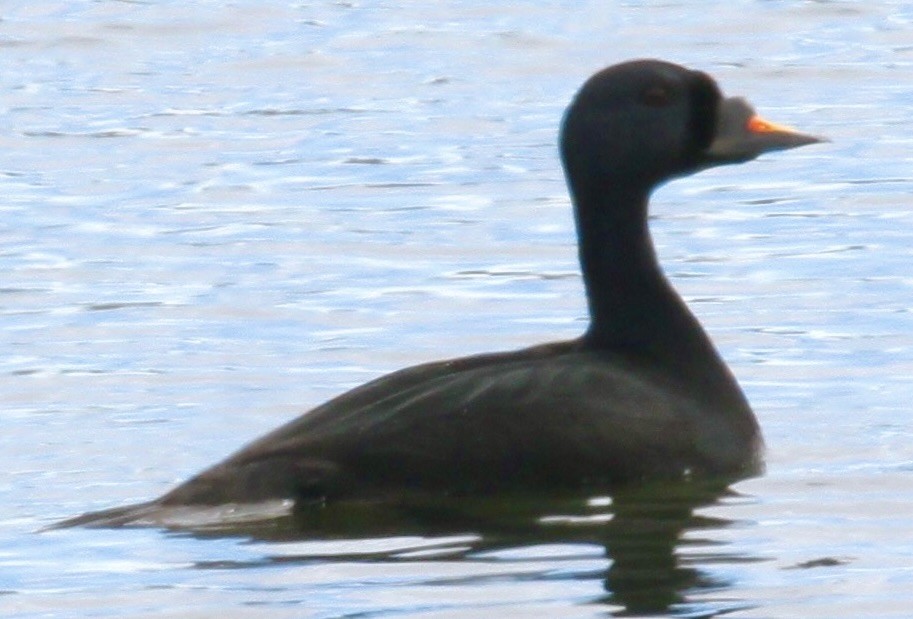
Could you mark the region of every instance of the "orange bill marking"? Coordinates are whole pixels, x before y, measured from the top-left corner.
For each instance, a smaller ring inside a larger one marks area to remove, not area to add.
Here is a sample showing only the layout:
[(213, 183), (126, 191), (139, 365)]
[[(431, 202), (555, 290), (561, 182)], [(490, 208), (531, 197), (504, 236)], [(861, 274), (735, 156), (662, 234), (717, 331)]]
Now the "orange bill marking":
[(753, 115), (747, 122), (747, 129), (753, 133), (797, 133), (796, 129), (786, 126), (777, 124), (766, 120), (757, 115)]

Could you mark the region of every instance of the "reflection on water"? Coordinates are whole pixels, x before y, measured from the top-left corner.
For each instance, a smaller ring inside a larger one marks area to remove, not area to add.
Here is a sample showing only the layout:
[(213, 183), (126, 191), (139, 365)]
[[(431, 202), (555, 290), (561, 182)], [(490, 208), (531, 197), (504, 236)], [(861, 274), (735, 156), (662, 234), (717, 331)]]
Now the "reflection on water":
[[(498, 577), (527, 579), (530, 562), (542, 562), (553, 575), (538, 574), (549, 579), (592, 581), (599, 578), (606, 595), (590, 597), (589, 603), (608, 607), (615, 616), (649, 616), (688, 606), (690, 616), (711, 616), (724, 609), (719, 603), (693, 602), (693, 596), (704, 589), (724, 589), (728, 583), (681, 558), (680, 545), (703, 546), (701, 561), (749, 561), (748, 557), (733, 557), (711, 542), (695, 539), (694, 532), (720, 530), (732, 524), (727, 520), (698, 515), (695, 510), (718, 503), (721, 498), (735, 496), (723, 483), (660, 482), (621, 491), (610, 497), (588, 499), (523, 496), (507, 498), (413, 501), (395, 506), (345, 505), (312, 506), (286, 516), (249, 523), (210, 524), (204, 527), (173, 529), (200, 539), (239, 537), (249, 539), (250, 548), (263, 554), (244, 560), (201, 560), (194, 564), (197, 569), (212, 570), (261, 568), (273, 565), (304, 565), (323, 562), (419, 563), (462, 560), (470, 565), (499, 566)], [(446, 585), (451, 579), (431, 576), (426, 584)], [(601, 548), (604, 561), (594, 561), (594, 547)], [(476, 578), (492, 579), (492, 572), (484, 569)], [(730, 599), (723, 605), (730, 610), (740, 605)], [(569, 566), (587, 558), (585, 568)], [(682, 538), (685, 533), (692, 534), (686, 543)]]

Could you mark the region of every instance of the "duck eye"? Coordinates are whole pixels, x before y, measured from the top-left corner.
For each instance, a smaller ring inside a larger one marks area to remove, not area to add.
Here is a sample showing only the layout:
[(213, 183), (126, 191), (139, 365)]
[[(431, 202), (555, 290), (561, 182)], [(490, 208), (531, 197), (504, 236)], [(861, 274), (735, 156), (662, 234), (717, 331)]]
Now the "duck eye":
[(672, 100), (671, 92), (665, 86), (652, 86), (642, 91), (640, 98), (641, 102), (646, 105), (652, 107), (661, 107), (669, 104)]

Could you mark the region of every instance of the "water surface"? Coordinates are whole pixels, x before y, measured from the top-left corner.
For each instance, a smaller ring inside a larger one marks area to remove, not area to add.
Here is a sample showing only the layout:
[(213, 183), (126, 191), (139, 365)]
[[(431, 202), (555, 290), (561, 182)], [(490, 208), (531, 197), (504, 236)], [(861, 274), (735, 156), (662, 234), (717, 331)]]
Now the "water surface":
[[(634, 611), (642, 616), (826, 618), (907, 617), (913, 604), (913, 429), (907, 405), (913, 354), (911, 255), (913, 10), (904, 2), (532, 2), (510, 7), (487, 3), (80, 2), (6, 3), (0, 22), (2, 148), (0, 152), (0, 348), (0, 607), (4, 616), (443, 617), (587, 617)], [(660, 57), (709, 71), (729, 94), (745, 94), (769, 118), (831, 137), (833, 142), (679, 180), (656, 192), (651, 225), (665, 269), (718, 344), (759, 415), (768, 443), (768, 473), (723, 492), (677, 497), (658, 491), (607, 505), (550, 505), (556, 520), (543, 527), (510, 513), (511, 529), (463, 519), (444, 529), (415, 528), (308, 540), (189, 535), (147, 530), (33, 532), (65, 516), (153, 497), (256, 436), (348, 387), (411, 363), (576, 336), (586, 322), (572, 224), (554, 141), (563, 109), (582, 80), (609, 63), (640, 56)]]

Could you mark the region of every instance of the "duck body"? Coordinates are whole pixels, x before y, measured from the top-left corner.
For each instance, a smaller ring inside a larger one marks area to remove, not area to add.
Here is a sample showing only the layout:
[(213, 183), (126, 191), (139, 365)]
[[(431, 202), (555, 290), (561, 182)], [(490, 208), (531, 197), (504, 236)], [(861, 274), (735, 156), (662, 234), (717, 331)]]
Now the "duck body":
[(760, 434), (752, 412), (738, 390), (719, 398), (685, 388), (684, 382), (657, 368), (653, 359), (591, 349), (582, 340), (543, 345), (515, 352), (483, 355), (421, 365), (389, 374), (340, 396), (262, 437), (225, 461), (201, 473), (160, 499), (165, 504), (215, 504), (256, 501), (285, 496), (305, 503), (352, 498), (372, 500), (399, 499), (404, 492), (455, 496), (549, 489), (599, 491), (641, 479), (700, 475), (741, 476), (756, 472), (759, 462)]
[(583, 85), (565, 115), (561, 136), (561, 152), (577, 224), (580, 258), (591, 321), (581, 338), (511, 352), (486, 354), (425, 364), (391, 373), (343, 394), (258, 439), (153, 502), (87, 514), (62, 524), (115, 525), (154, 519), (155, 511), (166, 507), (291, 500), (299, 507), (333, 501), (396, 501), (413, 494), (454, 497), (530, 491), (603, 492), (642, 480), (700, 477), (741, 478), (761, 471), (763, 442), (756, 418), (736, 381), (700, 325), (661, 272), (647, 228), (647, 206), (650, 192), (664, 181), (711, 166), (746, 161), (763, 152), (800, 146), (820, 140), (760, 120), (742, 99), (724, 99), (711, 77), (662, 61), (646, 60), (618, 64), (595, 75)]

